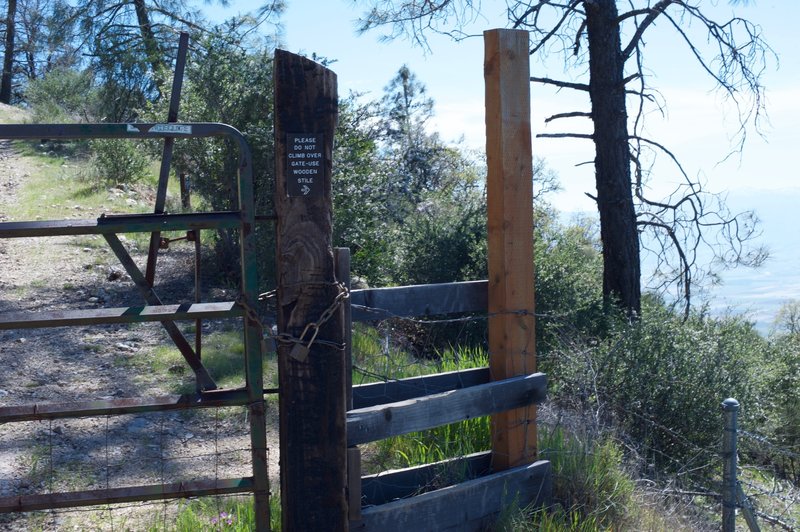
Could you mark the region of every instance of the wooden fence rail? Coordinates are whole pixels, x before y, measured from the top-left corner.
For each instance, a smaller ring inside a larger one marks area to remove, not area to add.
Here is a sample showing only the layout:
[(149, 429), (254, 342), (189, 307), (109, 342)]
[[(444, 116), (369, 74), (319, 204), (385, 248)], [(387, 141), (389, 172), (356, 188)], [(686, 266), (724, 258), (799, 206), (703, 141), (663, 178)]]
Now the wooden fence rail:
[(546, 392), (546, 376), (541, 373), (512, 378), (392, 403), (372, 406), (347, 412), (347, 442), (350, 446), (432, 428), (469, 419), (488, 415), (542, 402)]

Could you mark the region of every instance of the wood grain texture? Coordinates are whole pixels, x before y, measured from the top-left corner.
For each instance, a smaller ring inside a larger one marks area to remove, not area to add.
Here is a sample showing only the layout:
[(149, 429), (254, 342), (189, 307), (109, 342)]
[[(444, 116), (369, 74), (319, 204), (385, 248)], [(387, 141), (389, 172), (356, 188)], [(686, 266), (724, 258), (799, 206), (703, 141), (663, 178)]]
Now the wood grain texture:
[(490, 376), (489, 368), (485, 367), (420, 376), (382, 382), (378, 382), (359, 385), (353, 387), (353, 408), (358, 409), (415, 398), (419, 397), (468, 387), (489, 382)]
[[(531, 145), (528, 35), (527, 31), (502, 29), (484, 32), (485, 61), (487, 156), (487, 181), (489, 282), (488, 291), (490, 367), (493, 379), (503, 379), (536, 371), (534, 303), (532, 184), (532, 149)], [(495, 469), (502, 469), (531, 462), (536, 456), (535, 407), (528, 407), (493, 416), (492, 433)]]
[[(331, 243), (332, 225), (331, 187), (332, 143), (337, 117), (337, 82), (335, 73), (308, 59), (278, 49), (275, 53), (275, 122), (276, 170), (275, 205), (277, 216), (278, 331), (299, 339), (307, 323), (316, 322), (338, 294)], [(278, 343), (280, 399), (280, 425), (282, 521), (284, 530), (346, 530), (348, 510), (346, 495), (345, 383), (344, 355), (341, 349), (317, 343), (312, 346), (307, 359), (301, 363), (289, 356), (291, 344)], [(321, 195), (312, 197), (289, 197), (287, 185), (287, 136), (291, 134), (322, 135), (323, 170)], [(318, 339), (341, 345), (344, 336), (341, 313), (337, 313), (319, 329)]]
[(474, 479), (490, 473), (491, 465), (491, 452), (485, 451), (432, 463), (396, 470), (387, 471), (362, 477), (361, 482), (362, 498), (364, 506), (371, 506), (385, 504), (394, 500), (407, 498), (419, 494), (422, 488), (432, 485), (439, 489), (456, 483)]
[(514, 504), (523, 507), (530, 505), (541, 506), (549, 501), (551, 491), (550, 462), (539, 461), (431, 492), (362, 510), (362, 522), (351, 525), (351, 530), (358, 530), (382, 532), (407, 531), (421, 532), (460, 531), (472, 531), (485, 530), (490, 526), (500, 510)]
[(471, 312), (487, 312), (487, 281), (460, 282), (355, 290), (350, 297), (353, 308), (353, 320), (358, 321), (380, 320), (395, 317), (418, 317)]
[(356, 445), (390, 437), (433, 428), (452, 423), (520, 407), (543, 401), (546, 393), (546, 376), (541, 373), (536, 373), (457, 390), (386, 404), (351, 411), (347, 413), (347, 435), (348, 445)]

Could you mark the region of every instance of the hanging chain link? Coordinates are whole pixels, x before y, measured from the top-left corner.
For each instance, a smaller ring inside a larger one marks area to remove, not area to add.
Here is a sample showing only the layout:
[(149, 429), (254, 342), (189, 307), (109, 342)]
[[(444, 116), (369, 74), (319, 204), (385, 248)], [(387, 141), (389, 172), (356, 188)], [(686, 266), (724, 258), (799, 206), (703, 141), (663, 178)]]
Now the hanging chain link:
[[(305, 326), (299, 337), (295, 337), (287, 333), (273, 334), (265, 329), (256, 311), (248, 302), (244, 295), (240, 294), (236, 301), (244, 310), (247, 318), (257, 327), (261, 339), (262, 353), (266, 352), (265, 335), (278, 342), (292, 345), (290, 352), (291, 357), (301, 362), (305, 361), (313, 344), (323, 345), (337, 349), (344, 349), (344, 345), (340, 343), (317, 339), (321, 327), (330, 320), (341, 306), (350, 296), (349, 290), (342, 282), (333, 283), (337, 290), (337, 294), (333, 301), (320, 316), (317, 320), (309, 323)], [(278, 292), (271, 291), (259, 295), (258, 299), (262, 301), (274, 297)]]
[(235, 303), (243, 308), (246, 319), (250, 321), (256, 329), (258, 334), (259, 339), (260, 353), (262, 356), (267, 353), (267, 348), (265, 338), (265, 328), (256, 310), (248, 302), (245, 294), (239, 294)]

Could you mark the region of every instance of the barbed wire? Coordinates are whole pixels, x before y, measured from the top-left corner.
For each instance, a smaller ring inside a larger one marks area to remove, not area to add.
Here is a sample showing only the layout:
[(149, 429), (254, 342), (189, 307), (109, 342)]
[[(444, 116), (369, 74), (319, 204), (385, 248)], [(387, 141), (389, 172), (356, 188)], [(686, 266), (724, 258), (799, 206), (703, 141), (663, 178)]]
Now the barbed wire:
[(738, 434), (740, 435), (763, 444), (778, 453), (796, 459), (800, 459), (800, 453), (791, 451), (771, 442), (768, 438), (745, 430), (739, 429)]

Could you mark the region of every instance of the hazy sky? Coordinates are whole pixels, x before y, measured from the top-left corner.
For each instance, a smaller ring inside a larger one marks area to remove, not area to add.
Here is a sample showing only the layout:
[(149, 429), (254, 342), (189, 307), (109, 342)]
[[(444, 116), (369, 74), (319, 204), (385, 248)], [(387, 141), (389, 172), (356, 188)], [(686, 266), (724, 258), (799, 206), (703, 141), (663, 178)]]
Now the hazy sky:
[[(736, 126), (733, 110), (715, 91), (710, 80), (694, 65), (691, 56), (665, 24), (652, 29), (646, 48), (655, 85), (667, 101), (667, 117), (649, 116), (648, 131), (681, 158), (689, 174), (708, 181), (709, 190), (774, 189), (797, 187), (798, 170), (792, 155), (800, 143), (800, 66), (792, 21), (800, 15), (799, 1), (768, 2), (761, 0), (738, 7), (736, 13), (759, 24), (778, 57), (780, 68), (774, 60), (763, 77), (767, 89), (769, 121), (765, 126), (763, 139), (752, 131), (742, 156), (717, 164), (730, 151), (730, 137)], [(435, 127), (447, 138), (454, 139), (463, 135), (470, 146), (484, 146), (483, 42), (480, 36), (456, 43), (445, 37), (432, 37), (428, 54), (405, 40), (381, 43), (379, 31), (356, 36), (354, 21), (363, 11), (351, 2), (341, 1), (289, 0), (282, 38), (288, 51), (314, 53), (338, 60), (331, 67), (338, 74), (340, 91), (355, 90), (377, 95), (402, 64), (407, 64), (426, 85), (436, 104)], [(556, 206), (565, 211), (595, 209), (583, 192), (594, 192), (592, 166), (574, 166), (593, 158), (591, 141), (534, 139), (534, 153), (543, 156), (558, 171), (565, 190), (555, 200)], [(559, 112), (588, 109), (588, 100), (584, 95), (533, 85), (532, 90), (533, 132), (574, 130), (581, 120), (554, 122), (545, 127), (544, 117)], [(494, 16), (493, 20), (476, 20), (471, 29), (479, 36), (482, 30), (505, 25), (503, 2), (484, 2), (485, 14)], [(556, 58), (544, 65), (532, 62), (533, 75), (562, 76), (560, 59)], [(654, 180), (655, 187), (673, 182), (677, 177), (671, 166), (657, 166), (661, 181)], [(731, 11), (727, 2), (702, 2), (722, 18)], [(497, 5), (495, 14), (488, 11), (491, 4)]]
[[(648, 116), (648, 135), (669, 147), (681, 160), (690, 176), (701, 179), (709, 191), (729, 193), (729, 205), (737, 209), (756, 209), (765, 224), (760, 242), (771, 248), (771, 260), (761, 269), (723, 273), (724, 284), (714, 289), (712, 308), (721, 313), (729, 304), (751, 315), (765, 331), (779, 306), (790, 299), (800, 299), (800, 277), (796, 273), (800, 255), (800, 179), (795, 153), (800, 151), (800, 67), (795, 22), (800, 19), (800, 2), (793, 0), (751, 0), (736, 7), (736, 14), (761, 26), (763, 34), (776, 53), (779, 65), (772, 59), (762, 79), (767, 91), (769, 121), (764, 124), (763, 137), (751, 130), (743, 154), (719, 163), (731, 149), (731, 133), (736, 129), (735, 115), (696, 63), (670, 27), (662, 23), (649, 29), (645, 48), (653, 84), (668, 103), (665, 117), (655, 114)], [(485, 17), (474, 21), (472, 30), (477, 36), (457, 43), (445, 37), (431, 36), (429, 53), (403, 39), (381, 43), (379, 31), (357, 36), (355, 21), (363, 12), (363, 3), (350, 0), (289, 0), (279, 40), (284, 48), (294, 53), (317, 54), (337, 61), (330, 67), (337, 73), (340, 95), (352, 90), (376, 99), (400, 67), (406, 63), (426, 86), (436, 105), (433, 127), (450, 141), (462, 137), (470, 147), (484, 148), (483, 30), (505, 26), (504, 1), (482, 1)], [(586, 193), (595, 193), (592, 165), (575, 166), (593, 158), (592, 143), (584, 140), (534, 139), (533, 151), (558, 172), (564, 190), (551, 200), (561, 212), (596, 210)], [(578, 93), (532, 85), (532, 125), (534, 133), (566, 131), (581, 121), (557, 121), (545, 127), (543, 119), (555, 113), (588, 109), (588, 99)], [(665, 193), (674, 185), (677, 176), (672, 165), (661, 164), (655, 168), (653, 183), (656, 193)], [(532, 75), (562, 77), (562, 58), (554, 57), (544, 63), (532, 61)], [(714, 18), (727, 20), (732, 10), (727, 0), (697, 0)], [(225, 9), (227, 16), (256, 7), (259, 2), (247, 0)], [(582, 127), (589, 132), (587, 120)]]
[[(773, 59), (763, 77), (767, 90), (769, 122), (765, 124), (763, 138), (751, 130), (744, 153), (718, 165), (731, 148), (731, 135), (736, 125), (734, 111), (714, 89), (710, 80), (694, 64), (686, 48), (665, 23), (651, 29), (646, 48), (653, 84), (661, 93), (668, 104), (665, 117), (655, 114), (648, 117), (648, 132), (678, 155), (691, 177), (699, 176), (711, 191), (754, 189), (785, 189), (797, 187), (798, 170), (792, 156), (800, 143), (800, 68), (793, 24), (800, 16), (800, 2), (756, 0), (736, 7), (736, 13), (760, 25), (769, 44), (774, 48), (781, 66)], [(427, 88), (435, 103), (436, 116), (432, 124), (447, 140), (463, 137), (469, 146), (480, 148), (484, 145), (483, 29), (505, 26), (504, 2), (483, 2), (485, 16), (475, 20), (470, 29), (477, 35), (457, 43), (446, 37), (431, 36), (429, 52), (402, 39), (382, 43), (380, 30), (357, 36), (355, 21), (363, 11), (363, 3), (343, 0), (289, 0), (280, 37), (283, 47), (291, 52), (314, 53), (337, 61), (331, 67), (338, 75), (340, 95), (352, 90), (376, 97), (401, 66), (406, 63)], [(555, 206), (564, 211), (595, 210), (584, 192), (594, 193), (593, 171), (590, 165), (574, 166), (593, 158), (591, 141), (534, 139), (534, 154), (542, 156), (558, 171), (564, 191), (554, 198)], [(559, 91), (532, 85), (533, 133), (589, 130), (589, 121), (556, 121), (545, 127), (543, 118), (558, 112), (588, 110), (588, 97), (566, 90)], [(666, 192), (678, 178), (671, 165), (659, 165), (653, 183), (656, 192)], [(544, 64), (533, 60), (531, 68), (534, 75), (562, 76), (561, 58), (556, 57)], [(728, 2), (702, 1), (703, 7), (723, 19), (732, 12)], [(258, 2), (237, 2), (226, 10), (228, 15), (255, 6)]]

